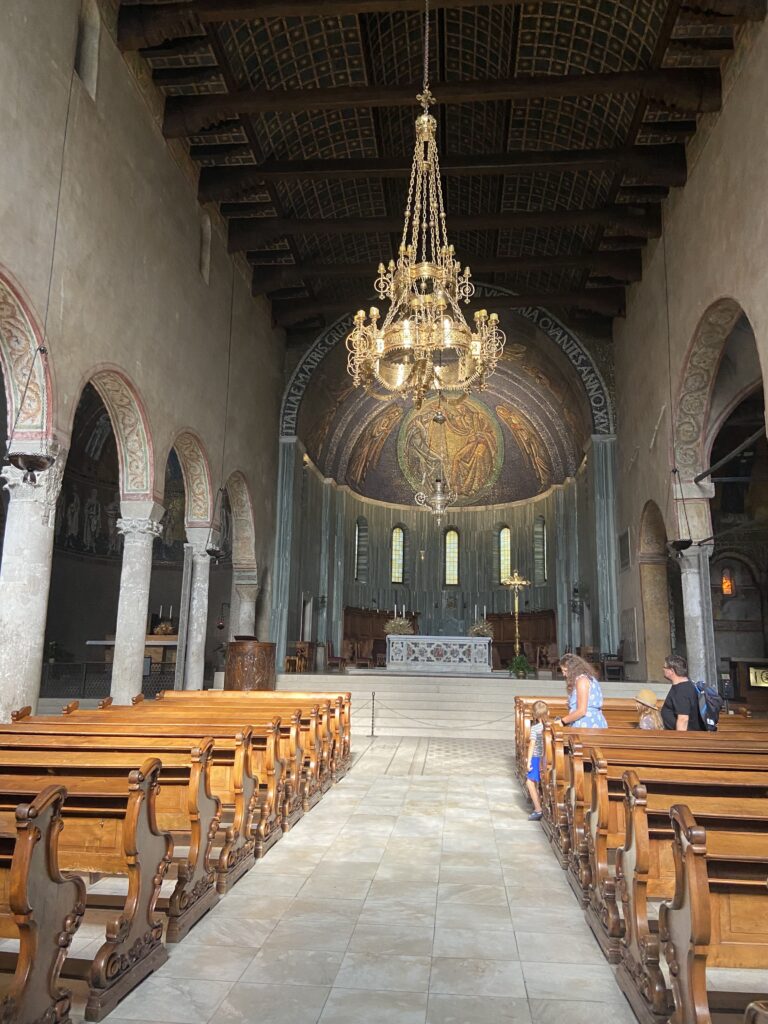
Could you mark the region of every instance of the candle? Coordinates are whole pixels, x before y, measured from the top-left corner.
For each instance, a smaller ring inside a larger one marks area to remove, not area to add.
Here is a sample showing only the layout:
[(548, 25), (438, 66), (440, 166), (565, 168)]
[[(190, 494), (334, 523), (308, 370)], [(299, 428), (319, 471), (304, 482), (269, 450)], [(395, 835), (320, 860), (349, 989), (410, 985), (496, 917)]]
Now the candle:
[(172, 622), (173, 616), (173, 607), (172, 605), (170, 607), (169, 618)]
[(475, 621), (477, 621), (478, 615), (478, 608), (477, 604), (475, 604), (474, 609), (474, 617)]
[(483, 619), (487, 618), (486, 617), (486, 611), (487, 607), (485, 604), (483, 607)]
[(163, 606), (161, 603), (159, 615), (159, 619), (162, 620), (163, 614)]

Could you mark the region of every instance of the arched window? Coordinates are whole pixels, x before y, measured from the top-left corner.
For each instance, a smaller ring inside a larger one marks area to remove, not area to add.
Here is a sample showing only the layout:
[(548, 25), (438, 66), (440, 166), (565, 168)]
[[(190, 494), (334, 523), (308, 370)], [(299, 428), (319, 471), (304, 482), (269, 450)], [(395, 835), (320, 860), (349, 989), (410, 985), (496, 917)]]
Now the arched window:
[(444, 535), (444, 573), (446, 586), (459, 585), (459, 535), (457, 529), (449, 528)]
[(405, 532), (402, 526), (397, 525), (392, 529), (391, 538), (391, 583), (403, 584), (404, 580), (405, 544)]
[(359, 582), (367, 582), (368, 576), (368, 526), (366, 518), (361, 516), (356, 519), (355, 530), (354, 561), (354, 566), (355, 570), (354, 575), (355, 580)]
[(729, 567), (723, 567), (721, 573), (721, 592), (724, 597), (731, 597), (735, 595), (735, 582), (733, 569)]
[(547, 581), (547, 547), (546, 524), (543, 516), (538, 516), (535, 520), (533, 530), (534, 564), (534, 585), (544, 585)]
[(504, 526), (499, 529), (499, 582), (502, 582), (511, 576), (511, 531), (509, 527)]

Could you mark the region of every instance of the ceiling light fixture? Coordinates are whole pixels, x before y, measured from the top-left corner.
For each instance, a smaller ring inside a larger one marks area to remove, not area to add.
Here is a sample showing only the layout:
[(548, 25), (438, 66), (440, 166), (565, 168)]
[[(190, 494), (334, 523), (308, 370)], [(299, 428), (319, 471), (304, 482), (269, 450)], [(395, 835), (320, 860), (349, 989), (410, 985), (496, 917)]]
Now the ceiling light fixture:
[(432, 512), (438, 525), (440, 524), (447, 508), (456, 502), (458, 495), (451, 487), (447, 477), (446, 463), (448, 454), (446, 432), (446, 418), (439, 403), (438, 408), (432, 420), (435, 425), (435, 430), (438, 435), (436, 456), (438, 461), (437, 475), (431, 492), (421, 491), (414, 496), (416, 504), (427, 509)]
[(436, 139), (437, 122), (428, 110), (436, 101), (429, 88), (429, 3), (425, 3), (423, 91), (416, 97), (423, 109), (416, 121), (416, 142), (407, 200), (403, 233), (397, 260), (379, 264), (375, 290), (380, 300), (390, 300), (390, 307), (381, 325), (377, 307), (356, 312), (353, 329), (347, 337), (348, 369), (356, 385), (367, 389), (382, 388), (389, 393), (411, 398), (418, 409), (428, 393), (457, 393), (483, 390), (500, 357), (506, 340), (497, 315), (481, 308), (474, 313), (474, 330), (467, 324), (459, 304), (468, 303), (475, 290), (468, 267), (462, 268), (448, 239)]

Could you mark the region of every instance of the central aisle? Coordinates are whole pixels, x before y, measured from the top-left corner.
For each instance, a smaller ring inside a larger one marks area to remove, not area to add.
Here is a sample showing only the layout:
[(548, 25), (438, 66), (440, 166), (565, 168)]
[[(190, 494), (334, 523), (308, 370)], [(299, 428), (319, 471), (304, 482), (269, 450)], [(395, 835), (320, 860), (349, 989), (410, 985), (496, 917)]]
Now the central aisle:
[(527, 809), (512, 774), (511, 749), (501, 741), (382, 738), (354, 740), (356, 761), (350, 772), (233, 890), (171, 953), (171, 961), (124, 1001), (108, 1019), (193, 1024), (361, 1024), (531, 1024), (632, 1024), (634, 1019), (537, 824), (526, 821)]

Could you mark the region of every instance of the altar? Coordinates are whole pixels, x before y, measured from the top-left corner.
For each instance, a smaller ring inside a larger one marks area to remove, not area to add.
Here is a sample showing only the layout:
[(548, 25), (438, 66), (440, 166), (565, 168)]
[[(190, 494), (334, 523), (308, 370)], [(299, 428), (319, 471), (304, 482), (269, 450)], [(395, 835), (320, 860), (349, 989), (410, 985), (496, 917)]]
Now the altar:
[(491, 637), (464, 637), (399, 635), (387, 636), (386, 666), (388, 670), (403, 672), (419, 672), (435, 674), (450, 673), (460, 675), (483, 674), (492, 672), (491, 649)]

